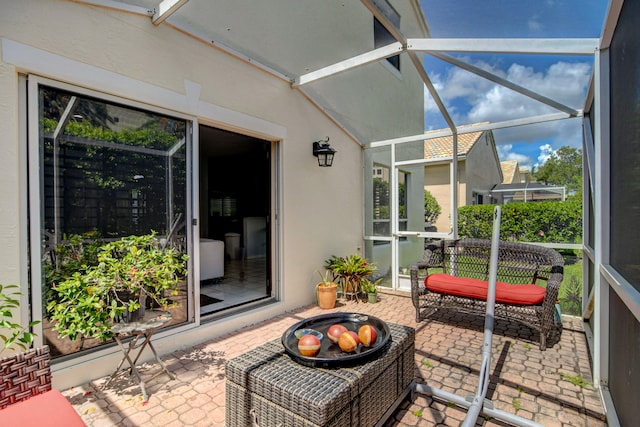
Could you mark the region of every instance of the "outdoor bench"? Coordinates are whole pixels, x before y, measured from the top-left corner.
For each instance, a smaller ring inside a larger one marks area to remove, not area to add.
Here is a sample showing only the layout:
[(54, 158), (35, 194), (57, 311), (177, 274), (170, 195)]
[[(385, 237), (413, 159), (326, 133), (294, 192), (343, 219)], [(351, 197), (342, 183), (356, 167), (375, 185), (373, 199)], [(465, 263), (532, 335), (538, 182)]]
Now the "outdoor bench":
[(86, 425), (70, 403), (58, 390), (52, 389), (51, 379), (49, 346), (44, 346), (0, 359), (0, 426), (43, 427), (63, 426), (68, 427), (83, 427)]
[[(412, 301), (416, 311), (416, 321), (420, 322), (440, 309), (453, 309), (465, 313), (485, 315), (491, 251), (491, 241), (482, 239), (461, 239), (459, 240), (444, 240), (428, 245), (421, 261), (411, 267), (411, 283)], [(499, 241), (496, 293), (495, 317), (522, 322), (540, 334), (540, 349), (545, 351), (547, 336), (553, 329), (555, 324), (554, 318), (559, 287), (563, 277), (564, 260), (558, 252), (552, 249), (529, 244)], [(421, 270), (426, 270), (426, 277), (422, 274)]]

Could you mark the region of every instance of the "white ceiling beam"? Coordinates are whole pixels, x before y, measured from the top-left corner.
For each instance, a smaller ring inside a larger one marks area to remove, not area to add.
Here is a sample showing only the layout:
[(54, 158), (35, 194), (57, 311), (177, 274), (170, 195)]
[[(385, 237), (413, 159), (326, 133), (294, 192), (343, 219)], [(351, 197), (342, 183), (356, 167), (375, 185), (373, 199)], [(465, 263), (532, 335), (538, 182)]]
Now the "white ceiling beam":
[(437, 106), (440, 112), (452, 131), (455, 131), (456, 126), (439, 94), (429, 77), (424, 67), (423, 63), (415, 52), (409, 52), (409, 57), (414, 65), (415, 68)]
[(399, 54), (403, 52), (403, 47), (401, 43), (397, 42), (348, 59), (312, 72), (302, 75), (296, 79), (292, 85), (294, 88), (328, 77), (368, 64)]
[(545, 55), (586, 56), (594, 54), (599, 44), (599, 39), (594, 38), (574, 39), (539, 39), (535, 38), (523, 39), (492, 38), (482, 39), (468, 39), (457, 38), (453, 39), (407, 39), (407, 51), (418, 51), (427, 53), (436, 52), (494, 53), (509, 54), (538, 54)]
[(155, 12), (152, 18), (152, 23), (155, 25), (159, 25), (167, 19), (181, 7), (189, 1), (187, 0), (164, 0), (159, 3), (159, 5), (155, 8)]
[[(572, 118), (574, 116), (562, 112), (549, 114), (529, 117), (520, 119), (516, 119), (498, 122), (469, 125), (462, 125), (455, 128), (458, 135), (474, 132), (500, 129), (528, 125)], [(365, 146), (372, 148), (429, 139), (446, 136), (451, 136), (453, 133), (451, 129), (445, 128), (411, 136), (397, 138), (372, 142)]]
[(570, 107), (523, 87), (492, 73), (446, 54), (435, 52), (429, 52), (429, 54), (451, 64), (505, 87), (551, 107), (557, 110), (565, 112), (573, 116), (578, 116), (580, 111)]

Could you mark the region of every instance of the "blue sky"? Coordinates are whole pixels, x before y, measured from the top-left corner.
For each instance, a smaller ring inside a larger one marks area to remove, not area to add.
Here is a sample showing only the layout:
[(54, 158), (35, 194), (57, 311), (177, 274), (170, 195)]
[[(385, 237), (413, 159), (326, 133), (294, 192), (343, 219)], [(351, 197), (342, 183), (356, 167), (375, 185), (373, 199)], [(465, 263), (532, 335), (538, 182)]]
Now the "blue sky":
[[(531, 1), (509, 0), (420, 0), (432, 35), (437, 38), (600, 38), (608, 4), (607, 0), (537, 0)], [(456, 125), (461, 125), (487, 121), (494, 122), (554, 112), (557, 111), (425, 54), (425, 68), (437, 89)], [(527, 88), (577, 109), (582, 108), (593, 65), (593, 57), (576, 57), (515, 55), (455, 54), (460, 58)], [(522, 166), (530, 167), (542, 164), (553, 151), (563, 146), (581, 147), (581, 118), (494, 131), (494, 135), (501, 160), (518, 160)], [(448, 127), (428, 93), (425, 93), (425, 130)]]

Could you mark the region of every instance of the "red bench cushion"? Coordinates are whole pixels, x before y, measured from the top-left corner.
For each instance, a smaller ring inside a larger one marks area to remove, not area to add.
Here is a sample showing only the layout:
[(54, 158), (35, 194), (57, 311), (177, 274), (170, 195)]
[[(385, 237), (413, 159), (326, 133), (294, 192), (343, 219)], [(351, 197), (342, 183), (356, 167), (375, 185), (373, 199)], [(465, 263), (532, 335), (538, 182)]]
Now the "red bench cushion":
[(59, 391), (54, 389), (17, 403), (12, 404), (0, 410), (0, 426), (41, 427), (84, 427), (86, 426), (79, 415), (73, 407), (63, 395)]
[[(481, 280), (469, 278), (452, 276), (440, 273), (428, 275), (425, 279), (425, 287), (430, 291), (471, 298), (487, 300), (488, 282)], [(521, 305), (533, 305), (540, 304), (544, 299), (547, 288), (533, 284), (519, 284), (515, 285), (502, 282), (496, 282), (496, 302)]]

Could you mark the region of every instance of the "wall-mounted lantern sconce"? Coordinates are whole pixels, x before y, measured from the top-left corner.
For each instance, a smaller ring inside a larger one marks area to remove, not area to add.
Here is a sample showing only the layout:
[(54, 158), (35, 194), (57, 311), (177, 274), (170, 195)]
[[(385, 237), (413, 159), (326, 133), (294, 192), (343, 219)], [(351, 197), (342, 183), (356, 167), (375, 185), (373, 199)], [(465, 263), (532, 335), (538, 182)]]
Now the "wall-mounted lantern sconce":
[(326, 140), (322, 140), (313, 142), (313, 155), (317, 157), (318, 161), (318, 165), (321, 167), (331, 167), (333, 162), (334, 156), (336, 150), (331, 147), (328, 142), (330, 137), (327, 137)]

